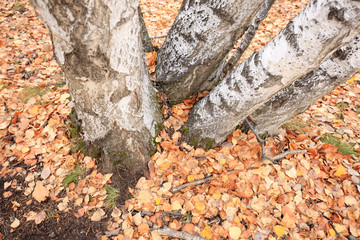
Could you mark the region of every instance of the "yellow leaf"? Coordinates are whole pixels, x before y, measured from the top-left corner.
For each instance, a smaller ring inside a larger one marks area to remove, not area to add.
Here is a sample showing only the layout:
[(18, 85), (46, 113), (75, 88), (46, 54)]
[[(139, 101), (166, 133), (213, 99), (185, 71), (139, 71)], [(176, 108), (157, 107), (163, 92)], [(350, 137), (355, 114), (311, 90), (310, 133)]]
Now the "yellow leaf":
[(161, 199), (160, 198), (156, 198), (155, 201), (156, 205), (159, 205), (161, 203)]
[(221, 158), (219, 162), (219, 163), (223, 165), (226, 164), (226, 159), (225, 158)]
[(336, 231), (335, 233), (334, 229), (331, 228), (329, 231), (330, 234), (333, 238), (336, 234)]
[(345, 168), (341, 165), (337, 168), (337, 171), (333, 174), (338, 177), (339, 177), (343, 175), (347, 174), (347, 172)]
[(33, 115), (37, 115), (38, 113), (39, 107), (40, 106), (36, 105), (34, 106), (28, 110), (29, 113)]
[(222, 196), (222, 194), (217, 192), (213, 194), (212, 197), (217, 200), (220, 200)]
[(189, 175), (188, 178), (187, 176), (188, 182), (193, 182), (195, 179), (193, 175)]
[(355, 76), (354, 76), (348, 80), (347, 81), (348, 84), (350, 84), (354, 82), (355, 80)]
[(212, 231), (211, 227), (207, 225), (208, 226), (204, 226), (206, 227), (201, 231), (200, 235), (204, 238), (208, 239), (212, 238)]
[(241, 234), (241, 229), (238, 227), (230, 227), (229, 230), (229, 234), (231, 238), (236, 240), (240, 238)]
[(195, 208), (200, 211), (203, 211), (205, 208), (205, 204), (202, 202), (196, 202), (195, 204)]
[(285, 229), (284, 227), (280, 225), (276, 225), (274, 229), (274, 231), (278, 237), (282, 237), (285, 233)]

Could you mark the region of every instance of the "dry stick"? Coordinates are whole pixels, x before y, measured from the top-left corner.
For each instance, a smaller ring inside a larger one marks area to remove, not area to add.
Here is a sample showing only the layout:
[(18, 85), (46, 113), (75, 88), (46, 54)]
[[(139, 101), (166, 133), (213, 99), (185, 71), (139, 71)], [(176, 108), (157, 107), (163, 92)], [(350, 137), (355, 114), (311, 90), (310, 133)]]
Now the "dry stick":
[(334, 225), (330, 219), (328, 218), (322, 213), (318, 210), (317, 209), (316, 201), (314, 201), (314, 200), (310, 198), (310, 201), (312, 201), (314, 205), (316, 211), (323, 217), (328, 220), (329, 223), (337, 235), (339, 237), (344, 240), (347, 240), (347, 238), (345, 237), (337, 231)]
[(171, 192), (174, 193), (178, 192), (185, 188), (189, 186), (193, 186), (202, 184), (207, 182), (213, 178), (213, 176), (209, 176), (209, 177), (191, 182), (187, 183), (184, 184), (179, 186), (172, 189)]
[(264, 140), (257, 134), (255, 130), (251, 124), (249, 120), (249, 118), (248, 116), (245, 120), (245, 121), (251, 130), (255, 135), (258, 141), (260, 142), (262, 150), (261, 156), (262, 160), (268, 159), (274, 163), (278, 163), (278, 159), (279, 160), (285, 157), (289, 154), (300, 153), (305, 153), (308, 151), (306, 150), (289, 150), (277, 155), (276, 156), (272, 158), (268, 157), (265, 153), (265, 144), (266, 140)]
[(172, 230), (169, 228), (163, 228), (161, 229), (153, 229), (154, 232), (154, 230), (156, 231), (161, 235), (169, 236), (171, 237), (183, 239), (188, 240), (204, 240), (206, 239), (199, 236), (193, 235), (186, 232), (176, 231)]
[(162, 34), (160, 35), (150, 36), (150, 39), (162, 38), (167, 36), (167, 34)]
[[(259, 12), (251, 24), (248, 28), (246, 33), (243, 39), (240, 44), (236, 49), (230, 59), (223, 65), (219, 75), (218, 76), (222, 79), (227, 76), (237, 63), (240, 59), (243, 54), (250, 44), (255, 34), (259, 27), (260, 23), (264, 20), (268, 13), (275, 0), (267, 0), (262, 6)], [(218, 82), (219, 79), (218, 79), (214, 82)]]

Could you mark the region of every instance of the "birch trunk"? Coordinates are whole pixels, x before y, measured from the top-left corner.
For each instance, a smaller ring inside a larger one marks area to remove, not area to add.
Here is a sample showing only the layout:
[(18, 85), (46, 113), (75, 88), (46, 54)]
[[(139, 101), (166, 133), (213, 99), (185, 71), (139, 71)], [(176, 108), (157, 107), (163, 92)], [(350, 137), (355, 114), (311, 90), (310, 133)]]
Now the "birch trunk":
[(204, 98), (195, 104), (189, 115), (189, 119), (185, 126), (189, 129), (188, 140), (196, 145), (205, 146), (217, 145), (224, 141), (227, 137), (243, 119), (269, 100), (275, 93), (289, 85), (294, 81), (317, 68), (326, 57), (342, 45), (349, 43), (357, 34), (360, 28), (360, 2), (348, 0), (312, 0), (303, 10), (281, 33), (262, 49), (238, 67), (225, 79), (218, 85)]
[(170, 101), (176, 101), (184, 99), (198, 92), (199, 87), (205, 82), (232, 48), (241, 35), (245, 32), (251, 21), (265, 0), (228, 0), (224, 1), (220, 0), (203, 1), (197, 0), (184, 0), (179, 13), (167, 37), (163, 46), (158, 55), (156, 72), (157, 80), (162, 87)]
[(322, 62), (319, 68), (309, 73), (292, 83), (289, 87), (285, 88), (274, 95), (269, 101), (264, 104), (253, 113), (251, 115), (255, 124), (255, 129), (257, 133), (271, 135), (282, 125), (297, 115), (303, 112), (321, 97), (329, 93), (338, 86), (352, 77), (356, 72), (360, 71), (360, 34), (358, 34), (350, 43), (340, 48), (333, 53), (331, 57)]
[(95, 1), (81, 0), (64, 4), (54, 0), (33, 0), (33, 5), (46, 24), (52, 39), (56, 59), (65, 74), (78, 118), (80, 119), (85, 141), (102, 150), (104, 166), (106, 170), (116, 173), (125, 169), (128, 176), (135, 175), (139, 176), (144, 174), (147, 170), (146, 164), (149, 159), (148, 151), (153, 147), (151, 139), (155, 134), (155, 127), (161, 118), (157, 105), (154, 91), (148, 78), (142, 47), (138, 9), (139, 4), (137, 0), (103, 0)]

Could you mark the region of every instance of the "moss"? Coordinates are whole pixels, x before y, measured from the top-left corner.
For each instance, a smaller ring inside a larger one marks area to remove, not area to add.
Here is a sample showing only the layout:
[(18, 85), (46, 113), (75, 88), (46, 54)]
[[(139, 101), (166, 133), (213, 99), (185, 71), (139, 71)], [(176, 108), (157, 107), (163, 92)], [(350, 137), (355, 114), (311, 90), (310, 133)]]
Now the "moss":
[(120, 151), (110, 154), (109, 159), (114, 168), (115, 168), (123, 164), (125, 162), (128, 157), (127, 153)]
[(150, 157), (154, 155), (157, 151), (157, 149), (153, 149), (149, 151), (149, 155)]
[(200, 140), (200, 144), (198, 144), (204, 148), (204, 149), (208, 150), (214, 147), (215, 143), (215, 140), (211, 138), (205, 138)]
[(181, 132), (185, 134), (184, 135), (188, 136), (189, 134), (189, 128), (185, 126), (183, 126), (181, 130), (183, 131)]
[(159, 135), (164, 128), (164, 127), (163, 123), (159, 123), (155, 125), (155, 136)]
[(195, 147), (198, 145), (198, 141), (194, 138), (192, 138), (189, 144)]

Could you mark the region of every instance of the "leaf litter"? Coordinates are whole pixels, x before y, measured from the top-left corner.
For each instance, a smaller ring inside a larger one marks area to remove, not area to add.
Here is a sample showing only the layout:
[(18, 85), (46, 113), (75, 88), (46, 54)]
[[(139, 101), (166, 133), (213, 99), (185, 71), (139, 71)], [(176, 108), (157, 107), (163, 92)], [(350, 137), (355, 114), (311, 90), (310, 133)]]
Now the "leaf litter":
[[(27, 1), (6, 1), (1, 4), (1, 32), (3, 37), (0, 41), (1, 85), (0, 116), (0, 141), (1, 145), (0, 164), (1, 221), (0, 238), (23, 236), (22, 227), (44, 226), (53, 219), (58, 223), (65, 224), (64, 220), (74, 218), (79, 227), (98, 223), (95, 233), (88, 229), (83, 234), (89, 239), (167, 239), (172, 238), (199, 239), (274, 239), (286, 237), (290, 239), (331, 239), (335, 237), (353, 239), (360, 237), (360, 165), (359, 161), (360, 143), (360, 75), (358, 74), (315, 103), (304, 113), (295, 117), (266, 142), (266, 155), (272, 157), (286, 150), (307, 150), (307, 153), (289, 154), (274, 165), (270, 160), (261, 161), (261, 147), (252, 131), (245, 133), (235, 130), (222, 146), (209, 150), (193, 147), (181, 139), (181, 132), (186, 132), (183, 126), (196, 99), (205, 96), (206, 92), (173, 106), (163, 105), (162, 110), (165, 117), (164, 128), (156, 139), (158, 150), (149, 161), (150, 179), (141, 178), (132, 192), (133, 197), (122, 206), (116, 204), (117, 191), (111, 188), (111, 174), (102, 173), (98, 168), (96, 160), (79, 153), (72, 153), (66, 121), (71, 111), (72, 104), (63, 75), (53, 58), (51, 42), (44, 26)], [(243, 60), (262, 47), (284, 27), (290, 19), (296, 15), (307, 2), (298, 0), (278, 0), (261, 26), (250, 47), (244, 55)], [(179, 0), (158, 1), (142, 0), (141, 5), (149, 32), (153, 36), (167, 33), (181, 5)], [(147, 54), (150, 74), (155, 70), (156, 52)], [(160, 48), (165, 38), (154, 38), (152, 43)], [(53, 230), (48, 234), (61, 236), (60, 232)], [(166, 97), (159, 93), (159, 99), (165, 101)]]

